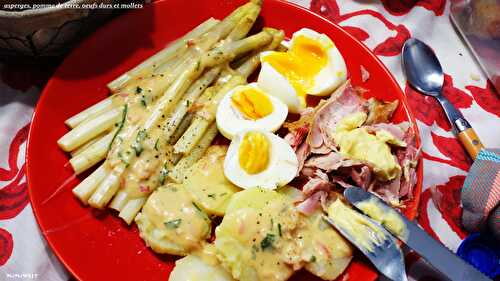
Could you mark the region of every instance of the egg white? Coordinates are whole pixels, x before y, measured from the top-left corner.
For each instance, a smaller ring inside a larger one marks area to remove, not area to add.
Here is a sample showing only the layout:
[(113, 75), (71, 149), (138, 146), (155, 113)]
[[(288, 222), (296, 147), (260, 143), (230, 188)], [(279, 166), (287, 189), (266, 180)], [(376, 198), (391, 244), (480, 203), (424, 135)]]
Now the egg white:
[(298, 168), (298, 159), (292, 147), (283, 139), (269, 132), (261, 130), (252, 130), (260, 132), (266, 136), (269, 143), (270, 151), (268, 167), (262, 172), (255, 174), (248, 174), (245, 170), (241, 168), (239, 160), (239, 149), (245, 134), (251, 130), (245, 130), (235, 135), (229, 147), (224, 163), (224, 174), (232, 183), (242, 188), (246, 189), (255, 187), (259, 187), (267, 189), (275, 189), (289, 183), (296, 175)]
[(293, 45), (295, 39), (299, 36), (304, 36), (320, 42), (327, 50), (328, 60), (327, 65), (315, 76), (314, 87), (307, 93), (311, 95), (322, 96), (328, 95), (330, 94), (347, 80), (347, 69), (345, 61), (340, 52), (333, 42), (327, 35), (319, 33), (310, 29), (304, 28), (296, 32), (295, 32), (290, 43)]
[(229, 139), (233, 139), (234, 135), (243, 130), (247, 130), (260, 129), (265, 131), (274, 132), (279, 129), (286, 119), (288, 114), (288, 106), (274, 96), (268, 95), (267, 96), (272, 104), (273, 110), (270, 114), (262, 118), (256, 120), (246, 119), (244, 115), (240, 112), (238, 108), (233, 105), (231, 97), (244, 89), (253, 88), (259, 89), (257, 83), (252, 83), (244, 86), (238, 86), (228, 93), (220, 102), (216, 114), (216, 123), (218, 128), (222, 135)]
[[(324, 96), (331, 94), (337, 88), (347, 80), (347, 70), (345, 62), (341, 54), (338, 49), (330, 38), (324, 34), (321, 34), (311, 29), (303, 28), (293, 34), (292, 38), (288, 44), (291, 47), (299, 36), (304, 36), (320, 43), (327, 51), (327, 63), (318, 73), (314, 78), (313, 85), (307, 92), (309, 95)], [(280, 73), (270, 64), (262, 59), (274, 52), (269, 51), (261, 53), (261, 69), (257, 82), (259, 87), (266, 92), (277, 97), (289, 107), (290, 112), (296, 113), (300, 113), (306, 106), (299, 97), (297, 92), (285, 76)]]

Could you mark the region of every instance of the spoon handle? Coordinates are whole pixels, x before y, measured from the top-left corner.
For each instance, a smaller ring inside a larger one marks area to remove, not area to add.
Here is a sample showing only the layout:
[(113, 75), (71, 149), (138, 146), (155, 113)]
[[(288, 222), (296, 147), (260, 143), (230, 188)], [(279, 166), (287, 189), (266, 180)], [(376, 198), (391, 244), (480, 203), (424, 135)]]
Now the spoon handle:
[(482, 144), (473, 128), (468, 128), (458, 133), (458, 138), (459, 140), (465, 148), (473, 160), (474, 160), (482, 148), (484, 148), (483, 144)]
[(484, 147), (479, 138), (471, 126), (468, 122), (463, 116), (449, 101), (446, 97), (442, 95), (435, 96), (442, 106), (445, 113), (450, 122), (456, 129), (458, 136), (459, 141), (460, 141), (472, 159), (474, 160), (480, 151)]

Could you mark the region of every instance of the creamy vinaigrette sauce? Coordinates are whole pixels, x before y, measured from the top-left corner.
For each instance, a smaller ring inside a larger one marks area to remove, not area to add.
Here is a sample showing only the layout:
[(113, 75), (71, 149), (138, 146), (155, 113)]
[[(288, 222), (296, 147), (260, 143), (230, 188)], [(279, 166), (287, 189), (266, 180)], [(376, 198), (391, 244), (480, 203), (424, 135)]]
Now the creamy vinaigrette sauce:
[(322, 218), (322, 211), (318, 211), (308, 217), (304, 217), (302, 224), (297, 234), (301, 249), (301, 259), (308, 262), (305, 265), (307, 270), (327, 280), (333, 280), (343, 272), (350, 262), (352, 258), (352, 254), (353, 250), (351, 246), (345, 239)]
[(159, 121), (148, 129), (141, 129), (142, 124), (151, 114), (154, 104), (167, 86), (164, 74), (155, 74), (143, 79), (137, 83), (120, 90), (113, 98), (114, 104), (121, 104), (125, 101), (126, 106), (122, 106), (123, 110), (124, 121), (116, 124), (117, 131), (112, 148), (108, 156), (108, 163), (110, 170), (117, 174), (121, 174), (120, 187), (126, 191), (129, 198), (144, 197), (165, 182), (168, 171), (174, 164), (171, 160), (173, 152), (172, 148), (162, 136), (168, 116), (163, 114)]
[[(229, 210), (220, 226), (216, 229), (216, 245), (222, 264), (232, 272), (234, 278), (241, 280), (286, 280), (292, 275), (294, 270), (290, 262), (294, 260), (298, 253), (298, 246), (291, 232), (297, 227), (299, 217), (298, 213), (293, 207), (288, 200), (274, 192), (267, 191), (271, 196), (263, 194), (257, 208), (251, 206), (238, 208), (237, 210)], [(258, 192), (254, 200), (259, 200)]]
[(209, 237), (211, 227), (209, 218), (193, 202), (188, 192), (178, 185), (169, 185), (159, 189), (150, 196), (142, 211), (142, 215), (148, 219), (154, 228), (162, 232), (162, 239), (165, 239), (178, 246), (187, 252), (201, 249), (205, 240)]

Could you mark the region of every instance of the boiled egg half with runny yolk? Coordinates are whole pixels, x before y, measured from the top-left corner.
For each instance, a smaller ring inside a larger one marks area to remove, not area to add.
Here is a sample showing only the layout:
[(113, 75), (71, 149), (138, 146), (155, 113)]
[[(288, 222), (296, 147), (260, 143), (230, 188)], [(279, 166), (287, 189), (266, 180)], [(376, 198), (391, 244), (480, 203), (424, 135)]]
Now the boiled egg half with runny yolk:
[(288, 105), (289, 110), (294, 113), (298, 113), (307, 106), (306, 101), (307, 95), (324, 96), (331, 94), (336, 88), (346, 81), (347, 77), (347, 71), (345, 61), (333, 42), (328, 36), (319, 33), (310, 29), (303, 28), (293, 34), (290, 44), (290, 48), (285, 52), (270, 51), (262, 53), (260, 58), (262, 67), (258, 79), (258, 83), (259, 87), (270, 94), (275, 96)]
[(233, 139), (234, 135), (243, 130), (258, 129), (271, 132), (278, 130), (284, 122), (288, 114), (288, 109), (286, 105), (278, 99), (268, 94), (259, 88), (255, 82), (247, 85), (237, 87), (227, 94), (220, 102), (216, 114), (216, 120), (217, 126), (222, 135), (229, 139)]
[(224, 174), (232, 183), (244, 189), (258, 187), (269, 189), (274, 189), (286, 185), (295, 177), (298, 167), (298, 161), (293, 149), (285, 140), (270, 132), (262, 130), (245, 130), (235, 135), (229, 147), (224, 163)]

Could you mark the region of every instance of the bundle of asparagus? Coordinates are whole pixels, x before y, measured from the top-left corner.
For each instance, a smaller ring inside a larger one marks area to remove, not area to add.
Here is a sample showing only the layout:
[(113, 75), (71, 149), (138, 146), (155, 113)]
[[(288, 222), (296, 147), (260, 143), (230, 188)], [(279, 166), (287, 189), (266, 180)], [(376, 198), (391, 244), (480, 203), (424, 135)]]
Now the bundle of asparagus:
[[(168, 182), (182, 182), (186, 174), (186, 170), (200, 158), (218, 133), (215, 123), (215, 111), (220, 100), (236, 86), (247, 83), (247, 79), (258, 66), (260, 51), (276, 49), (284, 37), (284, 32), (265, 27), (260, 33), (246, 37), (259, 14), (263, 2), (257, 0), (248, 3), (238, 8), (221, 21), (210, 18), (166, 48), (108, 84), (111, 96), (68, 119), (65, 123), (72, 129), (57, 141), (63, 150), (71, 153), (70, 163), (77, 175), (105, 160), (98, 168), (73, 189), (73, 193), (85, 204), (101, 209), (107, 206), (119, 211), (119, 217), (130, 224), (144, 204), (148, 196), (158, 187)], [(230, 63), (236, 68), (231, 68)]]

